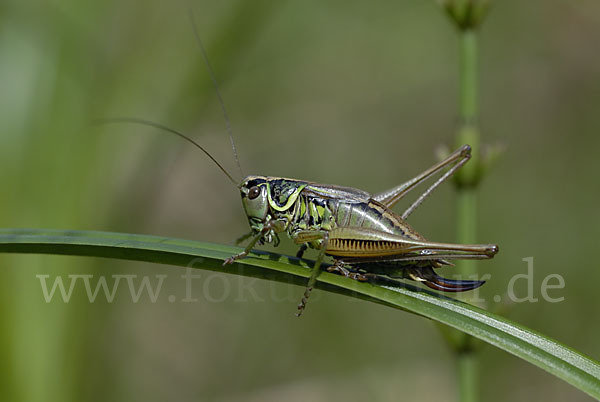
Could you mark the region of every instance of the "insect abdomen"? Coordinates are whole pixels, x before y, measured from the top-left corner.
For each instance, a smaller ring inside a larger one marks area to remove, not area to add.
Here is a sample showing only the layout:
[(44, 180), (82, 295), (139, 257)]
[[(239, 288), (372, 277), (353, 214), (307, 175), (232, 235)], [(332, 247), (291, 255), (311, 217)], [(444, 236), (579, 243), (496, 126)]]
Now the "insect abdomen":
[(409, 238), (415, 240), (425, 240), (415, 230), (392, 211), (376, 201), (370, 199), (368, 202), (350, 203), (339, 201), (335, 216), (338, 227), (358, 227), (376, 230)]

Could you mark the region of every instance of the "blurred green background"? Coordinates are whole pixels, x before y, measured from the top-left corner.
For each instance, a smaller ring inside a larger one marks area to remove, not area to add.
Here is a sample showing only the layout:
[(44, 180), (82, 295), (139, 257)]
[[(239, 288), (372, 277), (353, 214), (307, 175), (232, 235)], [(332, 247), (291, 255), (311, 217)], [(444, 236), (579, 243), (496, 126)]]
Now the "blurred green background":
[[(429, 321), (384, 307), (316, 291), (302, 320), (292, 316), (302, 288), (198, 271), (201, 278), (193, 281), (193, 302), (185, 302), (184, 268), (75, 257), (0, 255), (0, 401), (146, 400), (212, 401), (455, 400), (455, 363), (437, 328)], [(120, 231), (229, 243), (248, 230), (238, 193), (206, 157), (182, 141), (149, 128), (127, 125), (91, 126), (94, 118), (125, 116), (148, 118), (190, 133), (231, 170), (236, 173), (221, 111), (189, 22), (189, 2), (60, 0), (38, 1), (4, 0), (0, 5), (0, 226)], [(197, 1), (191, 5), (228, 109), (245, 173), (292, 177), (356, 187), (375, 192), (396, 185), (434, 163), (436, 147), (455, 145), (458, 78), (457, 34), (435, 1), (225, 1)], [(492, 311), (499, 307), (492, 297), (504, 295), (513, 276), (528, 271), (523, 258), (534, 257), (533, 289), (539, 303), (514, 303), (507, 316), (598, 359), (600, 355), (598, 236), (600, 232), (598, 161), (600, 121), (600, 4), (596, 1), (496, 1), (480, 34), (482, 141), (505, 146), (506, 152), (480, 186), (479, 241), (499, 243), (501, 252), (494, 260), (478, 264), (478, 272), (492, 276), (479, 293)], [(526, 400), (583, 401), (591, 399), (567, 384), (502, 351), (487, 346), (481, 352), (481, 389), (485, 401)], [(91, 304), (80, 281), (67, 304), (57, 296), (46, 304), (38, 275), (49, 275), (48, 281), (74, 274), (104, 276), (113, 284), (112, 275), (148, 275), (155, 286), (158, 274), (167, 276), (155, 303), (146, 296), (134, 303), (123, 279), (112, 304), (102, 294)], [(411, 223), (432, 241), (454, 240), (455, 200), (453, 187), (446, 184), (411, 217)], [(549, 293), (565, 300), (554, 304), (541, 300), (540, 287), (545, 276), (562, 274), (566, 287)], [(517, 295), (526, 296), (527, 282), (518, 280)], [(295, 252), (287, 239), (279, 251)]]

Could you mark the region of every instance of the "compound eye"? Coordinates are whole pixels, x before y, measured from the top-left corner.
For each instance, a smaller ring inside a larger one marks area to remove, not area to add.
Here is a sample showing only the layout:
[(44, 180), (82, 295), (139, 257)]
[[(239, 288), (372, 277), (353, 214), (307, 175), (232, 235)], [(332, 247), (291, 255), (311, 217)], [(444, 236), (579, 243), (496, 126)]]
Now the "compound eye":
[(258, 186), (254, 186), (249, 189), (248, 196), (249, 199), (252, 200), (256, 198), (260, 195), (261, 191), (259, 187)]

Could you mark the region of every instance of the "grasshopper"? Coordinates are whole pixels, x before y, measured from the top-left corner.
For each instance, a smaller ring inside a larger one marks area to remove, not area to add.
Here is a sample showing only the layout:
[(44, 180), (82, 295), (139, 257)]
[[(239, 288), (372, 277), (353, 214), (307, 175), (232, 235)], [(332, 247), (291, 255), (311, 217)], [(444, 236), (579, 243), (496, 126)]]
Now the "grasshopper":
[[(300, 316), (304, 310), (309, 296), (315, 284), (322, 264), (327, 256), (333, 257), (333, 264), (326, 269), (359, 281), (368, 281), (383, 277), (414, 280), (436, 290), (448, 292), (461, 292), (479, 288), (485, 281), (471, 280), (452, 280), (439, 276), (434, 270), (445, 265), (452, 265), (448, 259), (490, 259), (499, 251), (496, 244), (478, 244), (470, 245), (430, 242), (406, 222), (407, 217), (437, 188), (470, 159), (471, 147), (464, 145), (444, 159), (403, 184), (374, 195), (358, 189), (286, 178), (263, 176), (247, 176), (239, 184), (227, 170), (202, 146), (181, 132), (151, 121), (134, 118), (115, 118), (103, 122), (126, 122), (146, 125), (172, 133), (191, 143), (205, 153), (240, 191), (243, 207), (247, 216), (251, 231), (240, 239), (251, 239), (243, 251), (226, 259), (222, 265), (231, 264), (249, 254), (256, 244), (279, 243), (279, 235), (285, 233), (300, 247), (296, 257), (301, 258), (308, 247), (319, 251), (296, 315)], [(243, 177), (229, 120), (213, 71), (201, 41), (192, 15), (190, 15), (195, 36), (217, 94), (225, 119), (235, 161)], [(432, 184), (400, 215), (390, 209), (417, 186), (439, 173), (440, 177)]]
[[(405, 183), (377, 194), (371, 194), (355, 188), (321, 184), (292, 179), (263, 176), (247, 176), (238, 187), (251, 230), (245, 237), (251, 239), (244, 251), (225, 260), (223, 265), (232, 264), (235, 260), (246, 257), (256, 244), (272, 243), (276, 246), (279, 242), (279, 233), (286, 233), (300, 248), (296, 257), (300, 258), (308, 247), (318, 250), (318, 256), (312, 270), (306, 290), (298, 307), (298, 316), (302, 313), (326, 255), (333, 257), (333, 264), (326, 269), (360, 281), (368, 281), (382, 275), (392, 278), (413, 279), (433, 289), (448, 292), (460, 292), (474, 289), (482, 285), (485, 281), (469, 280), (452, 280), (444, 278), (435, 273), (435, 269), (449, 264), (448, 259), (490, 259), (498, 252), (498, 246), (493, 244), (470, 245), (430, 242), (405, 222), (409, 215), (440, 185), (469, 160), (471, 149), (469, 145), (464, 145), (446, 158)], [(444, 169), (448, 169), (400, 215), (390, 209), (419, 184)]]
[[(248, 175), (238, 184), (230, 173), (203, 147), (194, 140), (180, 132), (163, 125), (135, 118), (118, 118), (108, 122), (127, 122), (147, 125), (175, 134), (191, 143), (205, 153), (240, 191), (241, 198), (251, 231), (239, 240), (251, 239), (243, 251), (226, 259), (222, 265), (227, 265), (247, 256), (256, 244), (273, 243), (276, 247), (280, 242), (279, 235), (285, 233), (300, 247), (296, 257), (301, 258), (308, 247), (319, 251), (296, 315), (302, 314), (326, 256), (331, 256), (334, 262), (326, 269), (359, 281), (376, 280), (382, 276), (394, 279), (411, 279), (438, 291), (457, 292), (472, 290), (484, 284), (482, 280), (454, 280), (441, 277), (434, 270), (445, 265), (453, 265), (447, 260), (456, 259), (490, 259), (499, 251), (496, 244), (475, 244), (471, 245), (431, 242), (409, 225), (406, 219), (437, 187), (449, 178), (470, 159), (471, 149), (469, 145), (464, 145), (443, 160), (402, 184), (377, 194), (372, 194), (358, 189), (286, 178)], [(390, 209), (419, 184), (441, 172), (441, 176), (432, 184), (400, 215)]]

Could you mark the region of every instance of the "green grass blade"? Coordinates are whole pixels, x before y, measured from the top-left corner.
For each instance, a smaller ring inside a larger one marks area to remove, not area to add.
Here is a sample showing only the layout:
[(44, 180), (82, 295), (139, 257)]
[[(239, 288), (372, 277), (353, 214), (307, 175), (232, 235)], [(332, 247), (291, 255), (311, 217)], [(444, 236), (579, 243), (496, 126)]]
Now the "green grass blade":
[[(600, 363), (545, 336), (490, 312), (444, 296), (409, 285), (401, 286), (374, 285), (323, 272), (318, 279), (317, 288), (367, 300), (394, 307), (426, 317), (462, 331), (515, 355), (553, 374), (593, 397), (600, 399)], [(310, 276), (309, 266), (303, 261), (267, 252), (254, 253), (234, 264), (223, 268), (221, 264), (224, 259), (241, 250), (235, 247), (177, 239), (140, 235), (103, 232), (12, 229), (0, 229), (0, 252), (15, 253), (36, 253), (104, 257), (176, 265), (229, 273), (305, 286), (306, 278)]]

